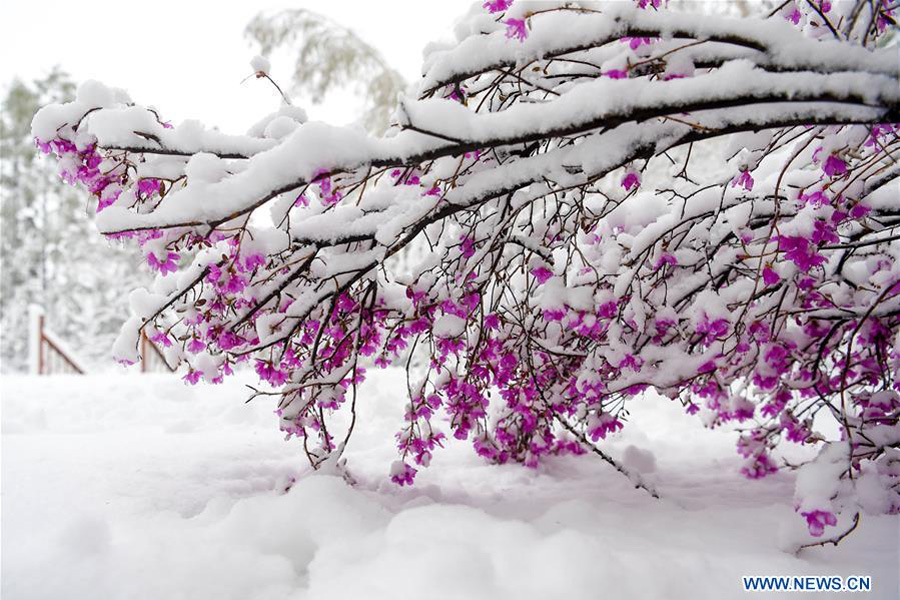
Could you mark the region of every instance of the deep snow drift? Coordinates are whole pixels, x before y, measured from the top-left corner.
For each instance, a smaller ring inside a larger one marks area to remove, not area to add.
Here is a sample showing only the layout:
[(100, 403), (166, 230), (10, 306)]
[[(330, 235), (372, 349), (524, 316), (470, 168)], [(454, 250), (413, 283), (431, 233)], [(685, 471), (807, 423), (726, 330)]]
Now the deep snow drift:
[[(373, 372), (361, 391), (360, 420), (346, 453), (355, 488), (336, 475), (305, 475), (305, 459), (296, 440), (285, 444), (265, 398), (246, 405), (242, 375), (219, 386), (187, 387), (171, 376), (9, 377), (2, 381), (2, 593), (4, 600), (69, 599), (235, 600), (301, 598), (355, 599), (454, 598), (740, 598), (742, 575), (871, 575), (874, 589), (866, 598), (898, 598), (898, 518), (863, 516), (859, 530), (838, 547), (808, 549), (797, 557), (780, 549), (787, 543), (808, 537), (804, 523), (792, 509), (793, 475), (783, 472), (757, 482), (741, 478), (733, 431), (704, 431), (699, 421), (663, 399), (651, 395), (634, 402), (630, 423), (602, 447), (653, 482), (664, 499), (654, 500), (604, 463), (592, 456), (557, 458), (537, 470), (483, 464), (465, 442), (451, 441), (418, 476), (414, 488), (399, 488), (387, 480), (404, 401), (403, 372)], [(282, 492), (294, 475), (299, 479), (289, 493)]]

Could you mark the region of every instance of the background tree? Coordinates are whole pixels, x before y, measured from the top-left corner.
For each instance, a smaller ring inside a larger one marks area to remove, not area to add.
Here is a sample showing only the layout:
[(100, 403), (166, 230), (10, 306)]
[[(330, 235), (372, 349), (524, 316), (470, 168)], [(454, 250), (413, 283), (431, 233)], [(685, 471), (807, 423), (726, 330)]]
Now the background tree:
[(387, 130), (392, 112), (396, 109), (397, 95), (406, 89), (407, 84), (402, 76), (389, 65), (378, 50), (360, 38), (355, 32), (317, 13), (303, 9), (290, 9), (271, 13), (260, 13), (248, 25), (245, 31), (246, 37), (258, 44), (263, 55), (268, 56), (280, 50), (295, 56), (293, 68), (291, 91), (309, 99), (315, 103), (322, 102), (329, 93), (348, 87), (360, 94), (364, 102), (361, 121), (368, 130), (377, 135)]
[(31, 120), (39, 107), (48, 103), (69, 101), (74, 97), (75, 87), (66, 73), (56, 68), (46, 77), (30, 82), (14, 80), (7, 86), (0, 117), (0, 135), (3, 150), (2, 173), (2, 235), (0, 241), (3, 256), (1, 313), (3, 334), (2, 359), (4, 372), (24, 370), (27, 366), (28, 304), (38, 304), (45, 309), (47, 325), (59, 334), (89, 363), (113, 364), (109, 348), (123, 322), (122, 312), (127, 306), (127, 291), (142, 281), (135, 273), (136, 261), (130, 254), (98, 238), (83, 197), (61, 180), (55, 168), (39, 154), (30, 133)]

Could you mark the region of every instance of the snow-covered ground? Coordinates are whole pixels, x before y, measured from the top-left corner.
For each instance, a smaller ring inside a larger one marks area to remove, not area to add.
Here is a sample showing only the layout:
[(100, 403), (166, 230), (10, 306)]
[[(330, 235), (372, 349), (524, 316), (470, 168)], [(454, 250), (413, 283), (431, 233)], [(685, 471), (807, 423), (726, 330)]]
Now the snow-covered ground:
[(298, 442), (283, 442), (270, 407), (261, 399), (245, 405), (246, 389), (239, 378), (220, 386), (187, 387), (171, 376), (12, 377), (2, 380), (2, 595), (5, 600), (149, 599), (420, 599), (741, 598), (741, 575), (871, 575), (874, 589), (866, 598), (897, 599), (900, 534), (897, 517), (863, 517), (859, 530), (838, 547), (809, 549), (797, 557), (780, 549), (806, 532), (792, 508), (793, 476), (784, 472), (757, 482), (740, 477), (732, 432), (703, 430), (698, 421), (662, 399), (650, 396), (635, 403), (630, 424), (604, 447), (654, 482), (663, 498), (656, 501), (595, 457), (557, 458), (536, 471), (516, 466), (490, 467), (476, 458), (467, 443), (456, 442), (436, 454), (431, 468), (420, 471), (414, 488), (398, 488), (386, 480), (404, 400), (402, 373), (390, 370), (371, 374), (361, 394), (360, 422), (347, 450), (354, 488), (335, 475), (305, 475), (285, 494), (290, 478), (306, 470)]

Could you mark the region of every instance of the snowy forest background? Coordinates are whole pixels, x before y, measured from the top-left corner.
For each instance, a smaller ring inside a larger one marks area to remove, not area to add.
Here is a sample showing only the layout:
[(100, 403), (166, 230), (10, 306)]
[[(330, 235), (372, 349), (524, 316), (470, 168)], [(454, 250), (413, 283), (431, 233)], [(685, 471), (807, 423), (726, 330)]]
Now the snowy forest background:
[[(61, 65), (45, 76), (28, 81), (16, 79), (4, 84), (0, 125), (3, 152), (2, 171), (2, 295), (0, 302), (2, 349), (0, 368), (5, 373), (21, 373), (28, 370), (28, 305), (42, 306), (48, 327), (76, 351), (81, 362), (96, 371), (118, 367), (111, 358), (111, 346), (128, 313), (128, 292), (149, 284), (151, 273), (134, 252), (111, 244), (97, 233), (83, 195), (60, 178), (55, 167), (39, 153), (31, 134), (31, 121), (38, 109), (51, 103), (73, 101), (76, 84)], [(315, 12), (299, 9), (261, 13), (247, 24), (245, 36), (249, 46), (266, 55), (276, 54), (281, 60), (290, 91), (302, 102), (318, 104), (343, 96), (358, 106), (360, 114), (352, 119), (373, 133), (382, 133), (387, 126), (397, 93), (407, 85), (402, 76), (385, 61), (380, 52), (347, 28)]]

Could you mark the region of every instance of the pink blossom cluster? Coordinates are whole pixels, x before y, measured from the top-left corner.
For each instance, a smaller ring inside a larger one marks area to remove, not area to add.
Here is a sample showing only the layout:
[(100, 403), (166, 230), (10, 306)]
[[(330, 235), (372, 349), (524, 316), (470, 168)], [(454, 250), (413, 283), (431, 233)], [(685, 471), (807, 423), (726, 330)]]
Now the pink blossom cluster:
[[(754, 131), (729, 160), (727, 172), (708, 178), (688, 157), (666, 152), (674, 131), (689, 140), (709, 130), (680, 108), (673, 116), (625, 121), (625, 127), (663, 133), (611, 146), (604, 137), (592, 154), (578, 155), (604, 128), (547, 135), (543, 125), (519, 140), (458, 140), (422, 116), (415, 146), (364, 161), (365, 146), (331, 165), (311, 164), (292, 185), (283, 182), (241, 214), (210, 221), (124, 226), (109, 236), (134, 241), (168, 290), (139, 324), (159, 346), (187, 365), (184, 381), (217, 383), (245, 362), (261, 380), (256, 395), (278, 397), (276, 413), (285, 438), (296, 438), (316, 467), (341, 447), (353, 431), (358, 388), (370, 367), (406, 366), (410, 392), (396, 439), (399, 456), (388, 477), (400, 486), (412, 484), (440, 447), (464, 439), (487, 461), (536, 467), (551, 456), (595, 453), (627, 425), (629, 401), (652, 389), (713, 428), (727, 424), (741, 431), (737, 446), (746, 478), (761, 479), (782, 470), (784, 445), (822, 446), (825, 439), (815, 426), (818, 414), (839, 422), (850, 456), (837, 481), (851, 488), (858, 473), (878, 473), (888, 513), (900, 507), (895, 448), (900, 434), (900, 247), (896, 242), (900, 206), (883, 192), (900, 177), (891, 160), (900, 150), (900, 125), (889, 123), (808, 124)], [(514, 58), (475, 76), (464, 69), (435, 88), (423, 101), (451, 110), (502, 113), (519, 102), (535, 112), (588, 79), (607, 87), (649, 84), (679, 91), (693, 85), (692, 67), (667, 69), (672, 53), (660, 32), (641, 32), (603, 49), (623, 59), (597, 65), (586, 59), (535, 58), (527, 71), (507, 72), (537, 38), (541, 14), (518, 14), (510, 1), (490, 0), (479, 20), (496, 26), (490, 42)], [(43, 151), (57, 155), (63, 179), (87, 189), (101, 212), (114, 203), (146, 221), (191, 181), (135, 175), (149, 152), (103, 149), (89, 133), (60, 122), (57, 139), (37, 141)], [(835, 505), (799, 509), (814, 537), (837, 525), (839, 493)], [(273, 227), (261, 228), (249, 216), (271, 200)], [(637, 0), (639, 18), (650, 19), (663, 7), (660, 0)], [(561, 162), (530, 181), (527, 176), (557, 153)], [(667, 185), (654, 184), (654, 168), (675, 169)], [(335, 426), (337, 411), (352, 415), (348, 429)], [(790, 22), (801, 23), (800, 8), (786, 5)], [(599, 166), (615, 150), (626, 156)], [(441, 143), (416, 154), (433, 136)], [(583, 18), (568, 4), (557, 8)], [(303, 225), (329, 222), (321, 231)], [(801, 35), (778, 18), (778, 26)]]

